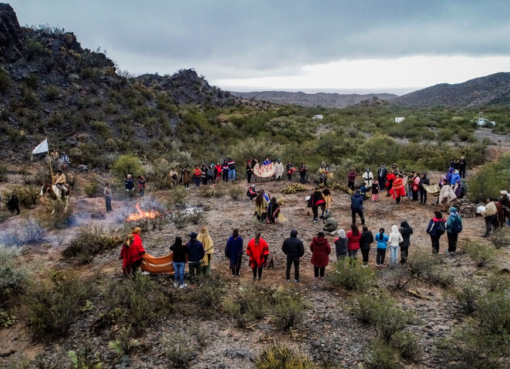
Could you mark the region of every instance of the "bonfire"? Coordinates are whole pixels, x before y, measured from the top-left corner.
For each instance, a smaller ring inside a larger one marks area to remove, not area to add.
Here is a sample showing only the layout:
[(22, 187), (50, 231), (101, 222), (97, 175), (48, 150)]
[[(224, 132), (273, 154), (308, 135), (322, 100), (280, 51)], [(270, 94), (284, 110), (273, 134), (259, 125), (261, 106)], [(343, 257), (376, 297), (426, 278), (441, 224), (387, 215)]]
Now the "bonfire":
[(162, 216), (163, 215), (159, 212), (154, 210), (144, 211), (140, 208), (138, 204), (136, 204), (135, 207), (137, 211), (137, 213), (130, 214), (126, 219), (127, 222), (134, 221), (138, 221), (146, 218), (150, 219), (154, 219)]

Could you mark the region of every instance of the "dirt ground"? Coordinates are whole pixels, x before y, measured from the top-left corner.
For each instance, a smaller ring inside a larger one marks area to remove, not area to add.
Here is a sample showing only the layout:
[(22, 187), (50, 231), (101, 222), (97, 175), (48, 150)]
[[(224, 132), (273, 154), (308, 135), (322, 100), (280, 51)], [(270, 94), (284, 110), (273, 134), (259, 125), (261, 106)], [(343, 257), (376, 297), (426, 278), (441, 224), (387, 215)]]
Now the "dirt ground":
[[(192, 368), (253, 368), (253, 360), (264, 347), (275, 342), (287, 344), (319, 361), (332, 359), (344, 367), (351, 368), (364, 360), (366, 342), (374, 333), (350, 316), (344, 304), (349, 294), (333, 286), (327, 281), (314, 279), (309, 246), (312, 239), (323, 227), (322, 221), (313, 224), (311, 210), (306, 207), (305, 198), (313, 191), (313, 185), (307, 185), (308, 191), (284, 196), (281, 192), (287, 181), (256, 182), (257, 189), (263, 189), (272, 196), (283, 198), (282, 213), (287, 221), (277, 224), (260, 226), (253, 216), (255, 203), (244, 196), (235, 202), (228, 195), (220, 198), (206, 198), (199, 196), (196, 188), (190, 188), (186, 205), (206, 209), (203, 223), (178, 229), (171, 223), (158, 230), (142, 234), (145, 250), (155, 256), (165, 255), (176, 236), (186, 237), (191, 231), (197, 232), (202, 225), (207, 225), (215, 246), (212, 267), (234, 288), (244, 284), (259, 283), (275, 287), (296, 288), (306, 296), (308, 306), (303, 327), (294, 334), (279, 333), (272, 326), (270, 321), (262, 321), (253, 329), (240, 329), (226, 319), (192, 321), (189, 317), (177, 318), (171, 317), (142, 339), (151, 347), (147, 352), (133, 355), (124, 365), (114, 367), (147, 368), (164, 367), (161, 343), (165, 336), (188, 331), (191, 324), (198, 323), (201, 330), (211, 334), (211, 345), (207, 346), (193, 363)], [(41, 278), (45, 269), (70, 267), (62, 258), (61, 251), (76, 235), (81, 225), (100, 224), (118, 233), (125, 229), (122, 221), (127, 209), (133, 209), (133, 201), (113, 201), (113, 212), (105, 214), (103, 198), (74, 197), (71, 201), (75, 214), (79, 214), (80, 223), (68, 229), (59, 236), (54, 232), (47, 235), (45, 244), (28, 246), (25, 262), (38, 262)], [(454, 315), (450, 293), (437, 286), (416, 283), (412, 286), (429, 299), (419, 299), (403, 292), (395, 295), (403, 309), (414, 310), (419, 323), (411, 328), (419, 335), (424, 354), (422, 362), (418, 364), (408, 364), (408, 368), (433, 368), (439, 365), (433, 354), (434, 341), (450, 333), (459, 318)], [(398, 225), (406, 219), (414, 231), (411, 240), (410, 255), (418, 250), (431, 251), (430, 239), (425, 230), (434, 210), (441, 209), (430, 196), (427, 205), (421, 205), (404, 198), (399, 206), (383, 192), (375, 203), (369, 200), (364, 203), (366, 223), (374, 234), (383, 226), (388, 234), (392, 225)], [(259, 230), (269, 245), (274, 268), (264, 270), (261, 282), (254, 282), (245, 257), (239, 279), (229, 276), (228, 261), (224, 255), (225, 243), (234, 228), (238, 228), (246, 244), (254, 235), (255, 230)], [(30, 358), (43, 351), (54, 352), (61, 345), (66, 347), (73, 342), (61, 342), (33, 345), (21, 322), (0, 331), (0, 364), (8, 362), (9, 358), (21, 353)], [(285, 257), (280, 246), (293, 228), (299, 232), (298, 237), (304, 242), (306, 251), (301, 263), (299, 284), (285, 281)], [(118, 249), (96, 257), (91, 265), (77, 268), (78, 273), (89, 275), (98, 271), (103, 275), (122, 280), (121, 263), (118, 259)], [(339, 227), (348, 230), (351, 223), (350, 196), (340, 191), (333, 191), (332, 215), (338, 220)], [(479, 272), (464, 258), (452, 258), (445, 255), (447, 241), (445, 235), (441, 240), (440, 258), (445, 258), (445, 267), (455, 268), (456, 278), (471, 278)], [(482, 217), (465, 218), (460, 241), (480, 239), (485, 229)], [(375, 244), (373, 244), (368, 267), (375, 269), (382, 287), (389, 260), (389, 252), (383, 268), (375, 268)], [(12, 217), (0, 225), (1, 232), (8, 232), (19, 226), (23, 217)], [(510, 269), (509, 250), (504, 249), (496, 267)], [(108, 347), (108, 337), (93, 337), (92, 344), (98, 347)], [(146, 195), (162, 199), (166, 194), (164, 190), (153, 194), (149, 188)], [(74, 330), (69, 337), (80, 337), (84, 332)], [(326, 235), (333, 249), (336, 236)], [(432, 184), (437, 181), (440, 173), (431, 173)], [(93, 220), (92, 214), (104, 214), (104, 218)], [(247, 187), (246, 181), (239, 181), (235, 186)], [(326, 268), (326, 274), (334, 272), (331, 264)], [(333, 252), (330, 256), (330, 264), (336, 259)]]

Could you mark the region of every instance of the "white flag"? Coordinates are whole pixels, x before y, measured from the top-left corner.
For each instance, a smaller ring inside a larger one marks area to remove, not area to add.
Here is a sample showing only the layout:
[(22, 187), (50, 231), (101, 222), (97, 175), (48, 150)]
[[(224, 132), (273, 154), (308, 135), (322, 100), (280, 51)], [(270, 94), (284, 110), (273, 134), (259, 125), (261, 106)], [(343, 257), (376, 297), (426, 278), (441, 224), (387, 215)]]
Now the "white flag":
[(46, 138), (45, 140), (40, 143), (32, 152), (32, 155), (47, 152), (49, 151), (48, 147), (48, 143)]

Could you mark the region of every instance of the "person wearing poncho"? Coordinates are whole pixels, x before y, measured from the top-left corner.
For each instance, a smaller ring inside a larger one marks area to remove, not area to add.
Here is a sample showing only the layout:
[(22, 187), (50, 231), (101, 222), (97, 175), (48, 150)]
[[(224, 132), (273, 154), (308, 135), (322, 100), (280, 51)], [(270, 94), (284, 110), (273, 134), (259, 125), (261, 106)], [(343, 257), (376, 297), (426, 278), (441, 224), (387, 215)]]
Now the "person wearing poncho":
[(261, 233), (257, 231), (255, 236), (256, 237), (249, 241), (247, 248), (247, 253), (249, 257), (249, 264), (253, 271), (253, 280), (255, 281), (257, 278), (257, 272), (258, 274), (258, 279), (260, 282), (262, 273), (262, 268), (267, 264), (267, 260), (269, 253), (269, 249), (268, 245), (266, 241), (260, 237)]
[(214, 252), (213, 243), (212, 239), (209, 234), (207, 227), (202, 227), (196, 239), (201, 242), (203, 245), (205, 252), (204, 258), (202, 260), (202, 268), (201, 270), (204, 275), (209, 276), (211, 273), (211, 259)]
[(230, 236), (227, 242), (225, 250), (225, 254), (230, 261), (230, 268), (232, 272), (232, 276), (239, 277), (239, 274), (242, 261), (243, 251), (243, 239), (240, 237), (238, 229), (234, 229), (232, 236)]
[(403, 180), (402, 175), (397, 175), (397, 176), (393, 182), (393, 185), (390, 191), (392, 193), (393, 197), (396, 201), (396, 204), (399, 204), (400, 202), (401, 197), (405, 197), (405, 188)]
[(133, 231), (133, 233), (127, 237), (125, 242), (121, 251), (120, 257), (123, 261), (123, 271), (125, 275), (130, 273), (134, 275), (136, 274), (138, 268), (141, 264), (142, 260), (142, 255), (145, 254), (145, 250), (143, 247), (142, 242), (140, 237), (141, 229), (140, 227), (136, 227)]
[(257, 216), (257, 220), (264, 222), (266, 219), (268, 208), (268, 202), (265, 197), (264, 195), (264, 191), (260, 190), (256, 198), (255, 203), (255, 215)]

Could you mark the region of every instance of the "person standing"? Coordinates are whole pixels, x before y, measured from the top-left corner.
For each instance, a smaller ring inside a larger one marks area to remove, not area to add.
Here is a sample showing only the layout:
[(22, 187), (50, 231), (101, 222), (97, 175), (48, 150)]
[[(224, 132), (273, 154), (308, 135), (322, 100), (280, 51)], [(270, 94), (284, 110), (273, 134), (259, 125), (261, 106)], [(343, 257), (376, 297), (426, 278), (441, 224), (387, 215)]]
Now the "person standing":
[(314, 237), (310, 245), (310, 249), (312, 253), (311, 262), (314, 267), (314, 278), (324, 279), (325, 271), (326, 266), (329, 264), (329, 255), (331, 252), (331, 248), (323, 232), (319, 232), (317, 236), (318, 237)]
[(228, 165), (228, 177), (229, 181), (234, 182), (236, 179), (236, 165), (233, 159), (231, 158), (229, 158)]
[(247, 183), (250, 184), (252, 179), (252, 177), (254, 173), (254, 171), (250, 160), (248, 160), (246, 164), (245, 171), (246, 171)]
[(351, 206), (352, 224), (356, 224), (356, 213), (360, 217), (362, 225), (366, 224), (365, 223), (365, 219), (363, 213), (364, 208), (363, 207), (363, 199), (361, 195), (359, 190), (356, 190), (355, 194), (351, 196)]
[(257, 220), (259, 220), (263, 224), (266, 220), (268, 208), (268, 202), (265, 197), (264, 195), (264, 191), (260, 190), (255, 200), (255, 215), (257, 216)]
[(377, 175), (377, 180), (379, 184), (381, 192), (382, 191), (385, 189), (386, 178), (387, 176), (387, 169), (386, 169), (384, 164), (381, 164), (381, 166), (378, 170)]
[(379, 231), (375, 237), (375, 241), (377, 242), (377, 247), (376, 266), (381, 268), (384, 264), (387, 247), (387, 243), (389, 239), (389, 236), (384, 233), (385, 229), (380, 227)]
[(459, 161), (459, 174), (463, 180), (464, 179), (465, 179), (467, 163), (465, 157), (463, 156), (461, 156), (461, 158)]
[(271, 224), (276, 224), (276, 221), (278, 218), (280, 210), (280, 206), (277, 201), (275, 197), (272, 197), (269, 203), (268, 208), (268, 223)]
[(146, 181), (143, 176), (139, 175), (137, 179), (138, 181), (138, 187), (140, 199), (144, 197), (144, 192), (146, 185)]
[(289, 161), (286, 166), (287, 176), (288, 174), (288, 180), (289, 182), (292, 181), (292, 176), (295, 170), (295, 169), (291, 163), (290, 161)]
[(106, 212), (108, 212), (112, 211), (111, 200), (112, 202), (112, 191), (110, 185), (110, 183), (106, 183), (106, 185), (104, 189), (105, 202), (106, 206)]
[(405, 197), (405, 189), (403, 180), (403, 176), (400, 174), (398, 174), (395, 179), (392, 186), (391, 193), (392, 193), (395, 200), (396, 200), (396, 204), (400, 204), (401, 197)]
[(376, 180), (374, 180), (372, 186), (372, 201), (374, 202), (378, 201), (379, 186), (379, 182)]
[(215, 166), (215, 172), (216, 176), (215, 179), (215, 183), (219, 183), (221, 180), (222, 171), (222, 167), (220, 163), (218, 161)]
[(361, 234), (359, 231), (358, 227), (353, 223), (352, 225), (351, 223), (351, 229), (347, 234), (346, 236), (348, 240), (347, 246), (348, 252), (348, 254), (351, 260), (357, 259), (357, 255), (358, 251), (360, 248), (360, 244)]
[(142, 229), (139, 227), (135, 227), (133, 231), (133, 242), (130, 248), (131, 273), (135, 276), (142, 262), (142, 256), (146, 253), (142, 243), (141, 236), (140, 236)]
[(491, 233), (493, 227), (493, 223), (494, 223), (497, 217), (497, 208), (495, 203), (495, 199), (489, 198), (487, 200), (487, 206), (486, 206), (484, 211), (481, 212), (481, 215), (484, 217), (486, 226), (486, 233), (481, 237), (489, 237)]
[(50, 155), (52, 159), (52, 162), (54, 165), (58, 163), (57, 162), (60, 156), (57, 150), (55, 148), (51, 153)]
[(222, 178), (225, 183), (227, 183), (228, 182), (229, 166), (227, 159), (226, 161), (225, 159), (222, 165)]
[(189, 169), (186, 168), (185, 167), (181, 173), (182, 182), (184, 186), (185, 189), (188, 190), (191, 177)]
[(347, 246), (348, 240), (346, 236), (346, 233), (344, 229), (340, 229), (338, 232), (338, 236), (339, 237), (334, 240), (336, 256), (337, 258), (337, 262), (342, 263), (344, 262), (348, 254), (348, 248)]
[(299, 169), (300, 175), (300, 182), (301, 184), (305, 184), (306, 182), (306, 177), (307, 169), (305, 164), (302, 164)]
[(396, 225), (392, 225), (392, 232), (390, 233), (388, 241), (390, 245), (390, 263), (395, 265), (398, 261), (398, 253), (399, 245), (403, 242), (403, 238), (399, 231), (399, 229)]
[(355, 169), (353, 168), (351, 168), (348, 174), (348, 188), (349, 188), (353, 191), (354, 191), (354, 187), (357, 174)]
[(412, 188), (412, 201), (418, 201), (418, 197), (420, 189), (420, 184), (421, 180), (419, 175), (417, 173), (413, 173)]
[(419, 185), (420, 200), (420, 204), (425, 205), (427, 200), (427, 192), (424, 186), (425, 185), (429, 186), (430, 185), (430, 181), (427, 177), (427, 175), (424, 171), (424, 173), (422, 173)]
[(455, 253), (457, 247), (458, 235), (462, 230), (462, 220), (455, 207), (450, 207), (449, 211), (450, 215), (448, 218), (446, 225), (446, 229), (448, 242), (448, 248), (447, 253)]
[(181, 237), (177, 236), (174, 243), (170, 248), (173, 253), (174, 280), (174, 286), (182, 289), (187, 287), (187, 284), (184, 283), (184, 274), (186, 262), (186, 257), (187, 249), (185, 245), (183, 245)]
[(257, 273), (259, 282), (261, 279), (263, 266), (266, 266), (269, 253), (269, 248), (267, 242), (261, 237), (261, 233), (257, 230), (254, 238), (248, 242), (247, 247), (247, 254), (249, 257), (249, 264), (252, 269), (253, 273), (253, 281), (257, 280)]
[(368, 226), (363, 226), (363, 230), (361, 234), (360, 243), (360, 247), (363, 259), (363, 263), (362, 267), (367, 268), (368, 266), (369, 256), (371, 244), (374, 242), (374, 238), (372, 232), (368, 230)]
[(133, 198), (134, 184), (133, 178), (132, 178), (131, 174), (127, 174), (127, 176), (125, 182), (125, 188), (128, 193), (131, 199)]
[(441, 212), (435, 210), (433, 219), (431, 219), (427, 228), (427, 234), (429, 234), (431, 238), (432, 246), (432, 254), (436, 254), (439, 253), (440, 243), (440, 237), (444, 234), (445, 230), (445, 225), (446, 221), (443, 217)]
[(204, 250), (204, 257), (201, 263), (201, 271), (204, 276), (211, 276), (211, 263), (212, 255), (214, 252), (214, 244), (212, 239), (209, 234), (208, 230), (206, 226), (201, 228), (197, 237), (197, 240), (202, 243)]
[(119, 259), (123, 261), (122, 269), (124, 277), (125, 276), (129, 276), (131, 273), (131, 266), (132, 262), (130, 258), (131, 246), (134, 240), (134, 236), (135, 235), (131, 234), (125, 238), (121, 251)]
[(280, 159), (278, 159), (276, 164), (275, 165), (275, 176), (277, 181), (280, 181), (282, 178), (284, 170), (283, 164), (282, 164)]
[(16, 194), (13, 193), (7, 202), (6, 205), (7, 208), (11, 214), (15, 214), (13, 213), (16, 212), (16, 216), (20, 214), (19, 201), (19, 200)]
[(368, 167), (367, 169), (363, 174), (362, 176), (364, 180), (365, 186), (367, 189), (368, 192), (372, 187), (373, 180), (374, 178), (373, 174)]
[(239, 233), (239, 229), (234, 229), (232, 234), (227, 241), (225, 252), (226, 257), (230, 259), (230, 269), (232, 273), (232, 276), (239, 277), (240, 275), (240, 270), (242, 262), (243, 252), (243, 240)]
[(201, 177), (202, 185), (207, 186), (208, 182), (208, 176), (207, 171), (208, 173), (208, 168), (204, 163), (201, 168)]
[(329, 168), (325, 162), (326, 161), (322, 161), (319, 170), (319, 178), (321, 184), (322, 182), (325, 187), (327, 186), (327, 181), (329, 172)]
[(394, 172), (389, 172), (386, 177), (386, 187), (388, 191), (388, 192), (386, 196), (387, 197), (391, 196), (392, 192), (393, 183), (396, 177)]
[(201, 271), (201, 262), (204, 257), (205, 253), (204, 247), (202, 243), (197, 240), (197, 233), (193, 232), (189, 233), (190, 240), (186, 245), (188, 257), (188, 262), (190, 278), (192, 281), (196, 275), (200, 275)]
[(196, 165), (194, 171), (194, 175), (195, 183), (196, 187), (200, 187), (202, 172), (198, 165)]
[(177, 185), (178, 175), (174, 168), (173, 167), (169, 173), (170, 183), (171, 189), (176, 188)]
[(290, 237), (285, 239), (283, 243), (282, 248), (283, 253), (287, 256), (286, 273), (286, 281), (290, 283), (290, 272), (293, 263), (294, 265), (295, 277), (294, 282), (299, 284), (299, 265), (300, 259), (304, 254), (304, 246), (302, 241), (297, 238), (298, 232), (297, 230), (292, 230), (290, 233)]
[(71, 163), (70, 160), (69, 156), (65, 153), (67, 152), (63, 152), (61, 157), (60, 159), (62, 163), (62, 170), (65, 172), (67, 172), (70, 164)]
[(402, 236), (403, 240), (400, 244), (401, 254), (401, 263), (406, 263), (408, 258), (408, 251), (410, 244), (410, 237), (412, 233), (413, 235), (413, 230), (410, 226), (407, 221), (403, 221), (402, 223), (401, 221), (401, 227), (399, 231)]
[(318, 208), (321, 207), (325, 206), (325, 201), (322, 193), (317, 186), (315, 189), (313, 193), (312, 193), (308, 202), (308, 207), (311, 207), (313, 212), (313, 221), (314, 223), (318, 221)]
[(215, 165), (214, 167), (214, 163), (211, 163), (207, 170), (207, 182), (209, 185), (213, 185), (215, 183), (215, 179), (217, 175)]

